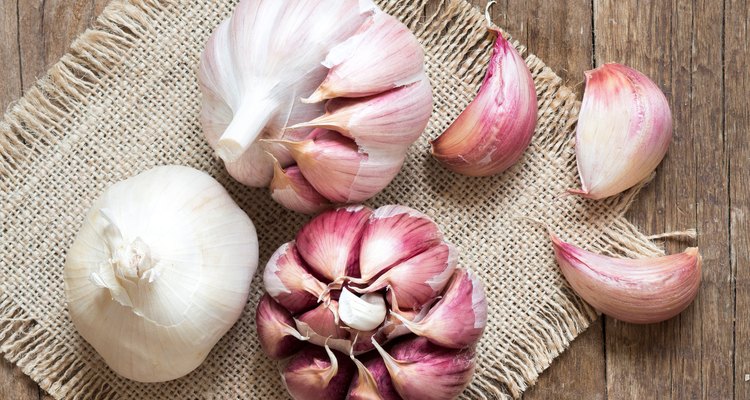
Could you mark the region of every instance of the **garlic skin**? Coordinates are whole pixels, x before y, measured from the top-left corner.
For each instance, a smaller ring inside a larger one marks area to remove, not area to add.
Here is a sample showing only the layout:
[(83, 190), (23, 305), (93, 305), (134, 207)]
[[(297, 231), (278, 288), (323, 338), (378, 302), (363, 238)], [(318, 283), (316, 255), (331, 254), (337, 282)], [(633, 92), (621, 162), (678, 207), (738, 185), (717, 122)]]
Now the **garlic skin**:
[(274, 359), (282, 359), (292, 355), (301, 349), (303, 345), (303, 341), (308, 339), (300, 334), (294, 327), (294, 321), (289, 311), (284, 308), (277, 303), (268, 295), (264, 295), (261, 299), (258, 306), (255, 320), (260, 344), (264, 352), (270, 357)]
[(425, 338), (419, 337), (396, 344), (389, 353), (375, 341), (375, 347), (382, 357), (392, 379), (393, 385), (398, 393), (405, 399), (451, 400), (457, 398), (470, 382), (475, 368), (473, 349), (453, 350), (442, 348), (431, 343)]
[[(425, 214), (405, 206), (387, 205), (374, 210), (361, 206), (350, 206), (323, 212), (304, 225), (294, 240), (281, 246), (271, 258), (264, 273), (266, 289), (282, 305), (288, 305), (286, 314), (295, 321), (290, 335), (289, 318), (284, 323), (266, 324), (274, 332), (264, 332), (262, 336), (280, 338), (289, 341), (299, 336), (311, 346), (325, 347), (349, 355), (358, 373), (347, 387), (350, 399), (432, 398), (439, 391), (445, 391), (436, 398), (454, 398), (470, 380), (473, 369), (473, 348), (480, 339), (487, 320), (487, 302), (482, 285), (476, 275), (457, 267), (458, 254), (455, 247), (446, 241), (437, 224)], [(417, 374), (432, 362), (449, 371), (437, 389), (413, 387), (398, 376)], [(414, 368), (407, 366), (412, 353), (403, 353), (403, 359), (387, 360), (380, 353), (392, 353), (404, 343), (419, 343), (414, 340), (427, 340), (429, 345), (418, 345), (414, 358)], [(270, 357), (277, 358), (274, 345), (265, 345)], [(318, 392), (318, 398), (330, 398)], [(449, 363), (456, 356), (456, 363)]]
[(353, 365), (346, 357), (334, 352), (326, 346), (324, 351), (321, 347), (307, 346), (288, 363), (282, 373), (284, 383), (292, 397), (297, 400), (344, 399), (349, 383), (354, 373)]
[(410, 330), (418, 335), (444, 347), (458, 349), (468, 347), (477, 342), (483, 333), (487, 320), (487, 301), (482, 282), (472, 273), (463, 269), (458, 269), (443, 296), (430, 310), (425, 317), (417, 321), (412, 321), (397, 314), (394, 315)]
[[(267, 1), (241, 0), (232, 15), (213, 32), (202, 55), (198, 79), (202, 94), (201, 122), (207, 141), (224, 162), (228, 172), (241, 183), (257, 187), (270, 186), (273, 199), (293, 211), (312, 214), (336, 204), (350, 204), (367, 200), (383, 189), (401, 169), (408, 148), (424, 130), (432, 110), (432, 91), (425, 73), (423, 49), (408, 28), (367, 0), (307, 0)], [(315, 128), (319, 125), (331, 126), (331, 130)], [(341, 113), (323, 114), (340, 108)], [(400, 107), (399, 112), (391, 112), (394, 106)], [(326, 116), (339, 119), (322, 121)]]
[(365, 361), (361, 362), (355, 358), (351, 357), (357, 368), (357, 375), (352, 382), (349, 392), (347, 396), (347, 400), (401, 400), (401, 397), (393, 386), (392, 381), (385, 363), (381, 357), (372, 357)]
[(499, 30), (489, 28), (497, 37), (486, 75), (477, 96), (448, 128), (445, 132), (432, 142), (432, 153), (436, 160), (451, 171), (468, 176), (488, 176), (500, 173), (516, 163), (521, 157), (530, 143), (536, 126), (538, 105), (534, 82), (531, 74), (523, 59), (514, 47), (504, 38)]
[(184, 166), (161, 166), (112, 185), (93, 203), (75, 240), (67, 254), (64, 272), (64, 282), (69, 314), (77, 330), (99, 353), (110, 368), (126, 378), (143, 382), (159, 382), (179, 378), (199, 366), (214, 345), (238, 319), (246, 303), (251, 280), (257, 267), (258, 245), (254, 225), (219, 183), (203, 172)]
[(671, 318), (677, 315), (690, 305), (696, 296), (700, 287), (702, 259), (697, 248), (688, 248), (682, 253), (653, 258), (635, 259), (624, 259), (609, 257), (586, 251), (562, 241), (555, 236), (551, 235), (557, 261), (564, 276), (574, 291), (593, 307), (604, 314), (625, 322), (640, 324), (657, 323)]
[(672, 117), (668, 102), (664, 94), (654, 82), (638, 71), (620, 64), (608, 63), (586, 73), (586, 86), (576, 131), (576, 155), (582, 189), (569, 191), (591, 199), (601, 199), (618, 194), (646, 179), (656, 168), (667, 152), (672, 136)]
[(331, 68), (326, 78), (309, 98), (305, 102), (316, 102), (337, 97), (364, 97), (384, 92), (420, 80), (424, 70), (424, 56), (421, 46), (409, 29), (395, 18), (383, 12), (376, 12), (360, 29), (357, 33), (346, 41), (333, 48), (322, 64)]

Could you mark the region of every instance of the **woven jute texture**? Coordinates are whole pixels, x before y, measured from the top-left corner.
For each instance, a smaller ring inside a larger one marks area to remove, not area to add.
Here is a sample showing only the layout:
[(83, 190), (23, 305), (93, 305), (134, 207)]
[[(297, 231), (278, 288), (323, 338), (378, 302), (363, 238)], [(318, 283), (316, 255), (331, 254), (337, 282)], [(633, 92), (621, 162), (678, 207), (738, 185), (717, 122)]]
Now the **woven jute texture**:
[[(0, 351), (55, 398), (192, 399), (287, 399), (275, 366), (261, 352), (255, 335), (254, 310), (262, 291), (260, 272), (254, 281), (244, 314), (199, 368), (184, 378), (161, 384), (140, 384), (115, 375), (73, 328), (66, 309), (62, 278), (65, 254), (83, 220), (84, 213), (108, 185), (160, 164), (182, 164), (205, 170), (220, 181), (255, 222), (261, 245), (261, 267), (279, 245), (289, 240), (308, 218), (285, 210), (272, 201), (266, 189), (246, 188), (231, 179), (203, 139), (198, 120), (200, 96), (196, 79), (198, 57), (212, 29), (231, 12), (236, 0), (113, 0), (91, 29), (83, 34), (52, 70), (11, 107), (0, 126), (0, 235)], [(563, 193), (577, 184), (572, 138), (579, 105), (572, 91), (541, 61), (518, 44), (534, 76), (539, 99), (538, 127), (532, 144), (519, 164), (496, 178), (468, 178), (449, 173), (430, 159), (428, 141), (443, 131), (474, 96), (483, 76), (492, 41), (480, 12), (462, 0), (406, 1), (378, 0), (384, 10), (398, 17), (416, 33), (426, 49), (428, 73), (434, 87), (435, 109), (426, 134), (412, 148), (404, 168), (387, 189), (370, 202), (372, 206), (394, 203), (410, 206), (431, 215), (461, 251), (461, 264), (477, 272), (486, 283), (490, 317), (480, 346), (476, 377), (463, 397), (488, 399), (518, 397), (597, 315), (568, 289), (557, 268), (546, 232), (535, 220), (544, 222), (565, 239), (593, 250), (632, 256), (656, 255), (661, 252), (622, 217), (638, 188), (606, 201), (590, 202)]]

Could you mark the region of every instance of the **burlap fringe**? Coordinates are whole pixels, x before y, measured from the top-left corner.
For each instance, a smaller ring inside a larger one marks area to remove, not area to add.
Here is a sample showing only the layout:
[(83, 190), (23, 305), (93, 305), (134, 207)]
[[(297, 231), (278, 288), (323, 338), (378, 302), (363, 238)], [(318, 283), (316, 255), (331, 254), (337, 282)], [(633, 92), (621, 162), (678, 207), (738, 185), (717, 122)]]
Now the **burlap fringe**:
[[(74, 41), (69, 50), (48, 72), (15, 103), (10, 105), (0, 126), (0, 177), (22, 173), (25, 163), (31, 160), (37, 147), (47, 146), (60, 140), (63, 125), (74, 115), (74, 111), (86, 107), (88, 98), (103, 75), (112, 72), (128, 55), (128, 50), (135, 44), (137, 39), (152, 31), (154, 14), (175, 2), (154, 0), (113, 0), (98, 18), (93, 26)], [(92, 369), (86, 368), (76, 353), (57, 340), (52, 332), (45, 329), (6, 293), (0, 293), (0, 351), (6, 359), (16, 365), (43, 389), (56, 398), (77, 399), (81, 398), (112, 399), (118, 398), (117, 393)], [(13, 207), (17, 187), (7, 187), (0, 179), (0, 189), (8, 194), (9, 202), (0, 206), (7, 210)], [(0, 271), (9, 266), (2, 265)]]
[[(32, 156), (36, 147), (56, 142), (62, 127), (77, 109), (84, 107), (103, 74), (112, 73), (125, 58), (137, 39), (153, 30), (153, 15), (176, 1), (144, 0), (113, 0), (93, 26), (73, 43), (69, 52), (33, 87), (16, 103), (10, 107), (0, 127), (0, 176), (20, 172)], [(484, 368), (463, 398), (493, 399), (519, 396), (538, 376), (597, 316), (596, 312), (564, 287), (533, 321), (523, 321), (524, 329), (517, 342), (513, 343), (493, 367)], [(72, 356), (73, 352), (40, 325), (6, 293), (0, 295), (0, 350), (9, 361), (17, 365), (45, 390), (55, 397), (115, 399), (117, 395), (113, 388)], [(425, 18), (421, 18), (427, 8), (426, 0), (389, 2), (384, 7), (387, 11), (414, 16), (403, 21), (426, 43), (435, 39), (457, 20), (473, 20), (478, 28), (483, 17), (477, 9), (462, 0), (442, 0)], [(445, 55), (445, 59), (429, 59), (427, 63), (445, 65), (455, 72), (456, 78), (472, 91), (480, 84), (488, 58), (486, 29), (477, 29), (458, 33), (458, 40), (447, 41), (438, 53)], [(633, 257), (662, 254), (661, 250), (624, 219), (618, 217), (613, 224), (605, 229), (600, 239), (593, 247), (610, 253)], [(527, 55), (526, 61), (539, 82), (545, 83), (546, 90), (558, 91), (550, 107), (564, 112), (571, 127), (580, 106), (571, 90), (563, 86), (561, 80), (534, 55)], [(638, 191), (637, 187), (625, 194), (628, 205)], [(569, 149), (563, 143), (555, 150), (559, 153)], [(516, 47), (524, 54), (526, 50), (515, 40)], [(11, 193), (15, 188), (0, 187), (4, 191)]]

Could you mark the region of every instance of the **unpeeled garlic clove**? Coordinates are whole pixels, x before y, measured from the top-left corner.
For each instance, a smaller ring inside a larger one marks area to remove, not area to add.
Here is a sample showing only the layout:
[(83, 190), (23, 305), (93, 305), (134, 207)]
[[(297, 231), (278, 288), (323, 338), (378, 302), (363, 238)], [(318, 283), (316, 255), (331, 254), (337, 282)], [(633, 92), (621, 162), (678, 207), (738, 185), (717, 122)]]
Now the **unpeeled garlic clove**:
[(351, 206), (328, 211), (321, 214), (304, 226), (299, 232), (296, 239), (297, 248), (301, 256), (316, 273), (332, 281), (351, 275), (355, 272), (359, 254), (359, 246), (362, 234), (362, 229), (372, 213), (370, 209), (362, 206)]
[(497, 36), (486, 75), (477, 96), (448, 128), (445, 132), (432, 142), (432, 155), (444, 166), (454, 172), (470, 176), (488, 176), (502, 172), (517, 162), (530, 144), (536, 124), (538, 107), (535, 86), (530, 72), (523, 59), (513, 46), (503, 37), (500, 31), (490, 28)]
[(697, 248), (688, 248), (682, 253), (660, 257), (639, 259), (622, 259), (605, 256), (586, 251), (562, 241), (555, 236), (551, 235), (557, 261), (566, 279), (575, 292), (598, 311), (622, 321), (634, 323), (656, 323), (672, 318), (687, 308), (696, 296), (700, 287), (702, 259)]
[(418, 81), (423, 73), (424, 63), (424, 54), (421, 46), (409, 29), (395, 18), (385, 13), (378, 11), (363, 24), (358, 33), (332, 49), (322, 64), (330, 68), (326, 78), (316, 90), (305, 102), (316, 102), (337, 97), (363, 97), (383, 92), (401, 86)]
[(285, 169), (281, 167), (280, 163), (274, 157), (274, 171), (273, 178), (269, 187), (273, 199), (290, 210), (306, 214), (312, 214), (317, 213), (331, 206), (330, 202), (316, 191), (304, 177), (298, 166), (290, 166)]
[(298, 320), (306, 324), (313, 332), (307, 331), (297, 324), (297, 330), (303, 335), (311, 338), (316, 334), (325, 338), (344, 339), (348, 337), (348, 332), (339, 326), (338, 303), (336, 300), (331, 300), (329, 304), (322, 303), (312, 310), (308, 311), (297, 317)]
[(296, 313), (308, 310), (315, 306), (321, 296), (326, 291), (327, 287), (304, 268), (295, 247), (295, 242), (289, 242), (281, 246), (271, 257), (266, 265), (263, 276), (265, 289), (273, 298), (291, 312)]
[(293, 327), (294, 321), (290, 313), (283, 307), (277, 303), (268, 295), (264, 295), (261, 299), (257, 307), (255, 319), (259, 341), (262, 349), (270, 358), (278, 360), (291, 356), (301, 348), (307, 338), (303, 336)]
[(440, 294), (453, 275), (457, 262), (457, 255), (454, 245), (447, 243), (441, 243), (404, 261), (398, 263), (379, 276), (375, 281), (363, 288), (351, 288), (360, 293), (366, 293), (390, 287), (390, 295), (395, 297), (393, 301), (400, 307), (411, 309), (418, 309)]
[(289, 361), (282, 373), (284, 383), (291, 396), (296, 400), (343, 399), (346, 395), (351, 380), (355, 371), (352, 363), (348, 358), (333, 351), (326, 345), (325, 349), (315, 346), (307, 346)]
[(362, 280), (366, 281), (373, 278), (399, 261), (410, 258), (442, 242), (443, 236), (438, 226), (427, 216), (411, 208), (395, 205), (379, 207), (372, 215), (363, 232), (359, 266)]
[(431, 343), (425, 338), (416, 337), (412, 339), (398, 343), (391, 348), (391, 355), (376, 342), (373, 343), (382, 357), (391, 377), (395, 389), (404, 399), (452, 400), (459, 396), (470, 382), (475, 368), (473, 347), (460, 350), (446, 349)]
[(303, 175), (316, 191), (333, 203), (357, 203), (370, 198), (387, 186), (399, 171), (403, 163), (405, 155), (402, 151), (373, 154), (361, 153), (354, 141), (335, 132), (318, 129), (312, 132), (309, 139), (301, 141), (275, 141), (287, 148), (299, 167)]
[(375, 293), (367, 293), (360, 297), (352, 293), (344, 287), (338, 300), (339, 306), (338, 310), (341, 321), (348, 326), (360, 331), (372, 331), (382, 324), (386, 316), (386, 305), (382, 295)]
[(672, 117), (668, 102), (664, 94), (654, 82), (640, 72), (621, 64), (609, 63), (585, 73), (586, 85), (576, 131), (576, 156), (582, 189), (569, 191), (587, 198), (600, 199), (615, 195), (637, 184), (647, 178), (665, 156), (672, 138)]
[(335, 98), (328, 101), (325, 114), (311, 121), (293, 126), (289, 129), (312, 128), (322, 128), (336, 131), (352, 139), (368, 154), (383, 150), (403, 152), (405, 148), (418, 139), (426, 127), (432, 111), (431, 87), (428, 78), (424, 76), (419, 81), (384, 93), (363, 98)]
[(401, 400), (400, 396), (394, 387), (388, 371), (382, 358), (378, 357), (373, 357), (363, 363), (353, 357), (351, 357), (357, 368), (357, 375), (354, 379), (348, 393), (347, 400)]
[(450, 283), (443, 296), (430, 310), (425, 317), (414, 322), (395, 314), (407, 328), (416, 334), (444, 347), (459, 349), (474, 345), (481, 337), (487, 322), (487, 301), (482, 283), (474, 274), (464, 269), (457, 269)]

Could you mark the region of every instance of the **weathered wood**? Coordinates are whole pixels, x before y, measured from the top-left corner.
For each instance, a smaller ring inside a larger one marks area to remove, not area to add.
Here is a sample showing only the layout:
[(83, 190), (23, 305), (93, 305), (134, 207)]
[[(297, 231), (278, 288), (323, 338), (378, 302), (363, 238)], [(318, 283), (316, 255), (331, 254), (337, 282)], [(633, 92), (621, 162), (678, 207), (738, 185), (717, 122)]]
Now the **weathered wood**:
[[(635, 326), (608, 319), (605, 330), (606, 340), (608, 395), (614, 398), (732, 398), (733, 320), (731, 274), (727, 249), (728, 237), (727, 215), (728, 203), (727, 159), (722, 133), (722, 40), (723, 8), (720, 3), (682, 2), (597, 1), (594, 8), (595, 22), (595, 59), (598, 64), (607, 61), (625, 62), (651, 76), (666, 92), (672, 103), (675, 139), (665, 162), (660, 166), (655, 180), (644, 192), (630, 214), (631, 219), (648, 231), (659, 232), (696, 227), (699, 234), (698, 243), (704, 258), (704, 282), (697, 301), (680, 316), (665, 323), (648, 326)], [(668, 252), (682, 251), (685, 243), (667, 243)]]
[[(90, 25), (94, 17), (102, 11), (108, 0), (0, 0), (0, 36), (4, 39), (0, 44), (0, 69), (3, 73), (3, 77), (0, 81), (0, 109), (5, 110), (8, 104), (15, 100), (40, 77), (44, 74), (46, 70), (64, 54), (72, 40)], [(0, 399), (28, 400), (49, 399), (35, 384), (16, 367), (3, 360), (0, 364)]]
[[(655, 233), (697, 227), (699, 236), (695, 243), (666, 243), (668, 252), (678, 252), (688, 245), (699, 245), (704, 257), (704, 284), (694, 305), (678, 317), (665, 323), (649, 326), (634, 326), (605, 318), (594, 323), (539, 379), (538, 384), (523, 396), (527, 399), (578, 398), (582, 399), (659, 398), (750, 399), (750, 383), (744, 380), (750, 372), (750, 222), (746, 216), (750, 198), (750, 146), (747, 142), (750, 123), (747, 95), (750, 91), (748, 72), (749, 22), (747, 0), (676, 0), (653, 2), (630, 0), (573, 0), (552, 2), (541, 0), (501, 0), (492, 11), (494, 21), (528, 46), (581, 95), (584, 70), (610, 60), (629, 64), (654, 78), (670, 99), (674, 116), (674, 141), (653, 182), (643, 191), (628, 217), (646, 231)], [(65, 52), (69, 44), (103, 8), (107, 0), (0, 0), (0, 67), (4, 74), (0, 84), (0, 108), (15, 100)], [(48, 399), (19, 369), (0, 361), (0, 398), (27, 400)], [(483, 10), (485, 0), (471, 0)]]
[(730, 235), (731, 241), (730, 258), (735, 278), (735, 292), (736, 296), (735, 317), (735, 399), (750, 399), (750, 213), (750, 168), (750, 143), (748, 143), (748, 129), (750, 129), (750, 110), (748, 99), (750, 91), (750, 76), (747, 71), (750, 64), (750, 54), (747, 50), (750, 46), (750, 13), (746, 0), (731, 0), (726, 2), (724, 37), (725, 42), (724, 63), (725, 112), (724, 126), (729, 155), (730, 206)]

